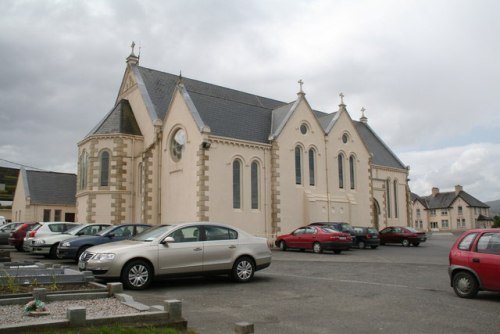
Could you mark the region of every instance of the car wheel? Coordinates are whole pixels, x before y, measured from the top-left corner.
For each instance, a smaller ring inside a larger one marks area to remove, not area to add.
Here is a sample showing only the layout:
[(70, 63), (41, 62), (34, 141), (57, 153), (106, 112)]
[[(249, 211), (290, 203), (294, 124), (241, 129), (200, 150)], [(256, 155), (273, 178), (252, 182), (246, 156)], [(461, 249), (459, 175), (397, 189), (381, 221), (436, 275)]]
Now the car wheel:
[(413, 246), (418, 247), (420, 243), (419, 242), (416, 242), (412, 243)]
[(411, 246), (410, 245), (410, 243), (408, 239), (403, 239), (402, 242), (402, 246), (407, 247)]
[(20, 252), (24, 252), (24, 250), (22, 246), (15, 246), (16, 250)]
[(453, 276), (453, 287), (455, 292), (459, 297), (464, 298), (474, 298), (477, 294), (479, 289), (478, 287), (478, 283), (475, 277), (471, 274), (462, 270)]
[(334, 250), (334, 252), (333, 250), (334, 254), (341, 254), (341, 250)]
[(125, 288), (133, 290), (141, 290), (147, 288), (151, 284), (153, 276), (153, 270), (151, 266), (148, 262), (141, 260), (134, 260), (126, 264), (122, 271), (121, 280)]
[(287, 250), (287, 246), (285, 242), (285, 240), (284, 242), (283, 240), (279, 242), (279, 247), (282, 251), (286, 251)]
[(313, 252), (318, 254), (323, 252), (323, 250), (321, 244), (319, 242), (315, 242), (313, 245)]
[(237, 282), (247, 282), (251, 280), (254, 274), (255, 270), (255, 265), (253, 261), (250, 257), (244, 256), (237, 259), (234, 264), (232, 270), (232, 279)]
[(366, 245), (364, 241), (359, 241), (358, 244), (359, 249), (363, 249), (366, 248)]
[(57, 250), (59, 243), (55, 243), (57, 244), (52, 245), (50, 249), (48, 257), (52, 259), (56, 259), (57, 257)]

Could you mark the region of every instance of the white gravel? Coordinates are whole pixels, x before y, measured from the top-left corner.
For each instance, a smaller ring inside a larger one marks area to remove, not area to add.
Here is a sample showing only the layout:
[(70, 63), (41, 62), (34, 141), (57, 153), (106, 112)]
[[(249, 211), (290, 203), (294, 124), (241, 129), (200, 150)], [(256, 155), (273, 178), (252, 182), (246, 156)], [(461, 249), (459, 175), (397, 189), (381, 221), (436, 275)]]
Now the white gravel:
[(116, 299), (114, 298), (99, 298), (101, 299), (87, 300), (57, 301), (45, 304), (50, 314), (36, 317), (25, 315), (23, 311), (24, 305), (8, 305), (0, 306), (0, 325), (11, 325), (35, 322), (46, 320), (65, 320), (67, 311), (68, 308), (77, 306), (86, 308), (86, 314), (87, 318), (93, 318), (105, 316), (122, 315), (126, 314), (139, 313), (139, 311), (132, 307), (125, 305)]

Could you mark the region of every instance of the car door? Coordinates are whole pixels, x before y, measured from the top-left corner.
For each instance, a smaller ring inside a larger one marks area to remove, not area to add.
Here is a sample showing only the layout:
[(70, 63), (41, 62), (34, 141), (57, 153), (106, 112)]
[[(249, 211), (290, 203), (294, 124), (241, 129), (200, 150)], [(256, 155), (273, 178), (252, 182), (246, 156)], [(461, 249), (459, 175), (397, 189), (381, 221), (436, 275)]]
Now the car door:
[(305, 232), (302, 236), (302, 247), (300, 248), (308, 249), (312, 249), (313, 242), (314, 243), (317, 239), (317, 235), (316, 237), (317, 232), (315, 228), (311, 227), (306, 227), (305, 230)]
[(478, 274), (485, 289), (500, 290), (500, 232), (486, 232), (479, 237), (474, 252), (470, 252), (470, 267)]
[(238, 235), (237, 231), (226, 227), (211, 225), (204, 225), (205, 238), (203, 256), (203, 271), (207, 272), (225, 270), (230, 270), (232, 266), (239, 248)]
[(202, 272), (203, 264), (203, 243), (200, 238), (201, 234), (201, 226), (188, 226), (187, 227), (179, 228), (170, 232), (165, 238), (172, 237), (175, 241), (163, 243), (159, 245), (158, 261), (159, 275), (189, 273)]
[(293, 248), (303, 248), (304, 240), (305, 227), (303, 227), (295, 230), (287, 240), (288, 247)]

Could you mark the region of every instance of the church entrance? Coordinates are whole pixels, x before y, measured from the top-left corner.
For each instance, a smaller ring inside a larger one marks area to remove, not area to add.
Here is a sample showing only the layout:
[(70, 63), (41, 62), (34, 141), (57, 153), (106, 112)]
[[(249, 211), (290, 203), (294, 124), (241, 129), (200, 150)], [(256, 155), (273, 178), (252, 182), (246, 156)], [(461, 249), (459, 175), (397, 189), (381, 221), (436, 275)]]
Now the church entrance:
[(372, 211), (373, 209), (374, 226), (378, 231), (379, 229), (379, 223), (380, 207), (377, 200), (375, 199), (373, 199), (373, 206)]

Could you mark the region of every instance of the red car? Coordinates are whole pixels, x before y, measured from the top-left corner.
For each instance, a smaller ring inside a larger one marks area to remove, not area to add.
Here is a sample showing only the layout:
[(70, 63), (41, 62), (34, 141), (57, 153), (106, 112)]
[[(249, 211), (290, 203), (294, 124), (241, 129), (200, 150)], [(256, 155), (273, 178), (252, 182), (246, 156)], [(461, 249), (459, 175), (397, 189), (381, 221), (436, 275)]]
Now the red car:
[(379, 232), (380, 244), (383, 245), (387, 243), (397, 243), (402, 244), (405, 248), (411, 245), (415, 246), (419, 246), (421, 243), (426, 241), (427, 237), (425, 232), (421, 232), (411, 227), (403, 227), (398, 226), (394, 227), (387, 227)]
[(500, 291), (500, 228), (493, 228), (491, 229), (480, 229), (470, 230), (464, 233), (456, 240), (449, 253), (449, 266), (448, 270), (450, 278), (450, 283), (457, 295), (462, 298), (474, 298), (480, 290), (496, 291)]
[(12, 232), (11, 233), (9, 238), (8, 239), (8, 244), (15, 247), (18, 251), (24, 251), (23, 248), (23, 242), (27, 232), (31, 231), (34, 227), (38, 225), (39, 224), (32, 222), (34, 223), (24, 223), (18, 227)]
[(350, 234), (337, 231), (327, 226), (306, 226), (304, 227), (300, 227), (289, 234), (278, 236), (275, 242), (275, 245), (284, 251), (289, 248), (293, 248), (303, 250), (308, 249), (312, 249), (314, 253), (320, 253), (324, 250), (331, 250), (336, 254), (340, 254), (342, 250), (349, 250), (352, 244), (352, 238)]

